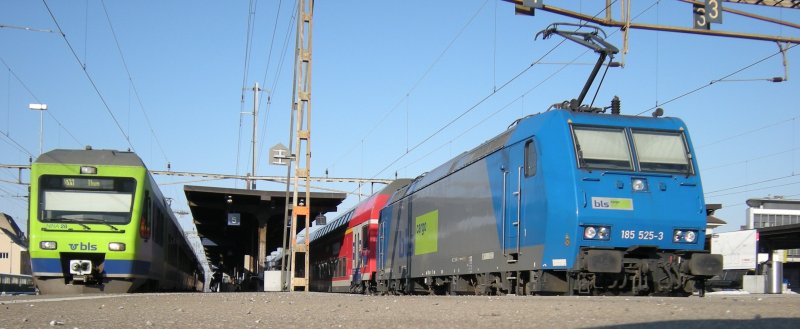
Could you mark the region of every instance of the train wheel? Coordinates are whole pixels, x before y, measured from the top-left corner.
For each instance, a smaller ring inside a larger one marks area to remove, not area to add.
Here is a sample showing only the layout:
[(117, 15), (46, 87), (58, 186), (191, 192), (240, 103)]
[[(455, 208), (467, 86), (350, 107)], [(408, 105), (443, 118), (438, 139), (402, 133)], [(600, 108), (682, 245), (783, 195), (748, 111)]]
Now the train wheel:
[(705, 279), (701, 279), (697, 281), (696, 287), (698, 291), (699, 295), (699, 297), (705, 297), (706, 289), (706, 284), (705, 286), (706, 281)]

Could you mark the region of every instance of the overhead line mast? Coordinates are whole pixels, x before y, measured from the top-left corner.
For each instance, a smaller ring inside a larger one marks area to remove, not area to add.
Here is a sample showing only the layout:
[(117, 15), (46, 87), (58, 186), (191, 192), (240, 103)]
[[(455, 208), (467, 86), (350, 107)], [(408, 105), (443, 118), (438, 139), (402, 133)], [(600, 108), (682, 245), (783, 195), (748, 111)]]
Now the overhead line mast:
[[(293, 193), (291, 213), (291, 239), (289, 267), (290, 279), (289, 290), (294, 292), (297, 287), (305, 291), (309, 291), (309, 266), (310, 254), (309, 245), (310, 211), (311, 207), (310, 188), (311, 134), (311, 109), (312, 25), (314, 0), (298, 0), (298, 22), (296, 38), (293, 107), (295, 129), (294, 138), (294, 166)], [(303, 243), (297, 243), (297, 235), (301, 229), (307, 229)], [(299, 256), (303, 258), (304, 264), (301, 277), (297, 277)], [(304, 221), (304, 226), (298, 227), (298, 221)], [(305, 161), (300, 155), (305, 152)], [(302, 178), (304, 184), (299, 184)]]

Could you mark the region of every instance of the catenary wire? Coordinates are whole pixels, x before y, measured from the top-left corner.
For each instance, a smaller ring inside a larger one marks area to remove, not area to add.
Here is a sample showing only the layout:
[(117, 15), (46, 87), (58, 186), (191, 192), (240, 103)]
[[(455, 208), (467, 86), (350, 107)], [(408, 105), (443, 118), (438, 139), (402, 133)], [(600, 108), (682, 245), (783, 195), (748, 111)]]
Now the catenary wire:
[[(278, 85), (278, 81), (282, 72), (284, 66), (283, 62), (284, 63), (289, 46), (289, 41), (292, 34), (294, 23), (299, 9), (295, 8), (292, 12), (292, 15), (289, 21), (284, 41), (283, 49), (277, 67), (273, 81), (273, 85), (270, 89), (270, 94), (274, 94), (277, 89)], [(268, 99), (266, 111), (266, 116), (268, 117), (270, 112), (271, 106), (271, 96), (268, 96)], [(263, 143), (266, 139), (266, 135), (262, 139), (262, 143), (259, 150), (263, 150), (264, 145)], [(266, 120), (264, 126), (266, 131)], [(261, 152), (262, 156), (265, 152)]]
[[(244, 65), (240, 99), (239, 121), (236, 148), (236, 159), (235, 172), (238, 176), (240, 167), (241, 147), (241, 143), (243, 127), (243, 119), (247, 86), (247, 81), (249, 70), (249, 66), (251, 55), (251, 51), (253, 28), (253, 18), (255, 14), (253, 6), (253, 0), (250, 0), (248, 7), (248, 17), (243, 65)], [(238, 186), (238, 180), (234, 183)], [(256, 120), (255, 116), (252, 120)]]
[[(256, 163), (261, 163), (260, 159), (264, 154), (263, 150), (267, 136), (268, 127), (271, 104), (272, 89), (267, 89), (267, 77), (272, 59), (271, 60), (274, 47), (274, 43), (277, 30), (281, 7), (282, 7), (282, 0), (278, 2), (278, 6), (275, 15), (273, 27), (267, 57), (266, 66), (262, 80), (262, 84), (265, 88), (261, 90), (262, 98), (265, 91), (267, 95), (267, 100), (265, 108), (264, 120), (262, 126), (263, 127), (259, 147), (259, 159)], [(288, 30), (287, 35), (291, 33)], [(274, 88), (277, 85), (273, 85)]]
[[(739, 203), (731, 205), (726, 205), (725, 208), (730, 208), (735, 207), (742, 206), (746, 205), (746, 202), (741, 202), (743, 203)], [(793, 194), (791, 195), (782, 195), (783, 198), (789, 198), (793, 197), (800, 196), (800, 194)]]
[[(654, 110), (659, 107), (663, 106), (670, 103), (690, 95), (709, 87), (719, 82), (724, 81), (729, 77), (733, 76), (741, 72), (759, 64), (778, 55), (782, 53), (782, 51), (778, 51), (756, 61), (730, 73), (726, 75), (721, 78), (711, 81), (704, 85), (698, 87), (692, 90), (688, 91), (665, 102), (652, 107), (637, 114), (637, 116)], [(795, 44), (785, 49), (787, 51), (799, 45), (800, 44)]]
[[(36, 96), (20, 77), (14, 71), (2, 57), (0, 57), (0, 61), (7, 69), (10, 73), (20, 84), (37, 103), (42, 103), (40, 99)], [(51, 113), (53, 112), (49, 110), (45, 111), (49, 117), (53, 119), (59, 126), (61, 128), (79, 145), (83, 145), (61, 122)]]
[(463, 33), (472, 23), (488, 2), (488, 0), (483, 3), (461, 28), (447, 45), (427, 68), (423, 73), (402, 96), (398, 100), (376, 123), (371, 125), (373, 127), (349, 149), (345, 152), (330, 165), (329, 168), (335, 167), (339, 162), (344, 159), (362, 143), (370, 135), (396, 110), (407, 100), (407, 98), (429, 74), (432, 70), (440, 61), (453, 45), (460, 37)]
[[(259, 148), (261, 156), (264, 156), (265, 152), (263, 152), (264, 144), (266, 140), (267, 121), (271, 110), (271, 96), (278, 88), (278, 81), (283, 70), (286, 56), (289, 46), (289, 41), (293, 31), (292, 26), (293, 28), (297, 13), (297, 7), (292, 12), (286, 32), (283, 47), (274, 77), (272, 86), (269, 90), (268, 99), (266, 106), (264, 128), (262, 135), (261, 144)], [(266, 86), (266, 80), (264, 82)]]
[(0, 136), (3, 136), (5, 141), (16, 148), (20, 151), (30, 156), (31, 157), (33, 157), (33, 154), (23, 146), (20, 144), (9, 135), (5, 133), (0, 133)]
[(421, 157), (411, 162), (407, 165), (399, 169), (403, 170), (407, 168), (411, 165), (426, 158), (449, 144), (462, 137), (471, 131), (480, 126), (491, 118), (505, 110), (518, 101), (522, 100), (532, 92), (557, 75), (567, 67), (587, 53), (585, 52), (575, 57), (571, 62), (562, 63), (562, 66), (551, 74), (516, 98), (489, 115), (457, 136), (443, 144)]
[(702, 148), (717, 144), (728, 141), (732, 139), (753, 133), (769, 128), (790, 122), (794, 122), (794, 120), (800, 118), (800, 116), (797, 116), (790, 118), (777, 122), (769, 124), (756, 128), (734, 135), (727, 137), (696, 147), (697, 148)]
[(744, 160), (723, 164), (713, 166), (711, 167), (701, 169), (704, 172), (712, 171), (718, 169), (735, 165), (739, 164), (743, 164), (757, 160), (761, 160), (772, 157), (780, 155), (794, 152), (800, 149), (800, 147), (793, 148), (777, 152), (765, 155), (758, 156), (750, 159)]
[[(555, 63), (539, 62), (538, 65), (547, 64), (557, 64), (562, 66), (560, 68), (552, 73), (547, 77), (531, 88), (526, 91), (521, 95), (496, 111), (492, 113), (476, 124), (466, 130), (459, 135), (436, 148), (401, 168), (398, 170), (404, 170), (413, 164), (424, 159), (463, 136), (470, 131), (478, 127), (492, 117), (503, 111), (522, 98), (524, 103), (524, 97), (528, 96), (529, 94), (562, 71), (568, 66), (573, 65), (595, 65), (592, 63), (576, 63), (578, 59), (579, 59), (590, 51), (588, 49), (568, 62)], [(635, 20), (642, 15), (651, 9), (659, 1), (657, 1), (652, 4), (633, 17), (632, 21)], [(616, 34), (617, 30), (609, 34), (609, 37)]]
[(105, 3), (105, 0), (100, 1), (105, 15), (116, 46), (121, 59), (129, 81), (140, 108), (141, 112), (142, 112), (151, 134), (155, 140), (158, 147), (165, 161), (168, 163), (170, 162), (159, 138), (154, 129), (148, 114), (144, 107), (143, 103), (126, 61), (120, 44)]
[[(783, 179), (792, 178), (790, 177), (800, 176), (800, 174), (795, 173), (795, 174), (786, 175), (781, 177), (772, 178), (756, 182), (749, 183), (737, 186), (725, 188), (713, 191), (703, 193), (705, 194), (703, 195), (714, 194), (720, 192), (728, 191), (736, 189), (743, 188), (764, 183)], [(712, 197), (714, 196), (709, 196)]]
[(85, 76), (88, 80), (104, 106), (107, 112), (111, 117), (120, 132), (124, 137), (131, 149), (135, 152), (135, 149), (130, 140), (129, 136), (125, 132), (116, 117), (111, 110), (110, 107), (91, 76), (87, 70), (85, 64), (82, 64), (74, 48), (67, 38), (46, 0), (42, 0), (51, 18), (57, 27), (59, 35), (60, 35), (67, 45), (76, 61), (81, 68)]
[[(444, 130), (458, 120), (482, 104), (487, 100), (502, 90), (527, 72), (539, 62), (562, 45), (568, 39), (562, 39), (561, 41), (539, 58), (506, 82), (460, 114), (456, 117), (427, 137), (394, 160), (388, 165), (371, 177), (374, 178), (381, 174), (408, 154)], [(617, 2), (615, 0), (607, 5), (605, 8), (593, 16), (597, 16), (615, 3)], [(580, 25), (577, 29), (580, 29), (588, 24), (588, 22)]]
[(776, 185), (763, 187), (761, 188), (749, 189), (745, 191), (733, 192), (721, 194), (717, 194), (712, 196), (706, 196), (709, 198), (715, 198), (725, 196), (740, 194), (763, 190), (771, 189), (775, 188), (788, 186), (800, 184), (800, 180), (799, 182), (795, 182)]

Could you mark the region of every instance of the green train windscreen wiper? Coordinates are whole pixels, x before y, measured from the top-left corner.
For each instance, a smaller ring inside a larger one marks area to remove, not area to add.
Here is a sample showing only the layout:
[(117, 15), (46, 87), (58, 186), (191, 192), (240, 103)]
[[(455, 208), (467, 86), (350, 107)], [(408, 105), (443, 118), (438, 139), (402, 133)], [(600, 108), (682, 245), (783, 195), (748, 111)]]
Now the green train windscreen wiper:
[(119, 231), (119, 229), (112, 225), (108, 223), (103, 219), (95, 218), (89, 218), (83, 217), (85, 218), (81, 218), (80, 221), (88, 222), (92, 223), (103, 224), (109, 227), (115, 231)]

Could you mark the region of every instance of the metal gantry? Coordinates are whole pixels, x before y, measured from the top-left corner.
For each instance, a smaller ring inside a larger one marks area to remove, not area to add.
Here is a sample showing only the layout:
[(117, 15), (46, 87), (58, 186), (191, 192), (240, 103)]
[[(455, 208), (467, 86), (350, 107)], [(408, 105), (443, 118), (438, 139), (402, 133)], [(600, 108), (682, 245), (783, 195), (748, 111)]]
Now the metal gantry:
[[(314, 0), (298, 0), (298, 21), (296, 39), (293, 104), (294, 124), (294, 170), (291, 224), (290, 252), (289, 269), (290, 276), (289, 291), (295, 291), (298, 287), (305, 291), (309, 290), (309, 239), (307, 229), (305, 240), (298, 244), (297, 235), (301, 229), (306, 229), (310, 227), (310, 211), (311, 207), (310, 188), (311, 146), (311, 108), (312, 36)], [(298, 273), (298, 266), (299, 256), (303, 259), (302, 273)], [(298, 223), (303, 220), (303, 226), (299, 228)]]
[[(501, 0), (515, 4), (515, 10), (517, 14), (533, 16), (536, 10), (540, 10), (593, 23), (605, 26), (620, 28), (623, 32), (623, 38), (624, 42), (623, 53), (627, 52), (627, 34), (630, 29), (638, 29), (695, 34), (756, 40), (800, 44), (800, 38), (777, 35), (770, 35), (712, 30), (710, 23), (715, 22), (709, 18), (703, 18), (699, 27), (696, 22), (694, 27), (681, 27), (633, 22), (631, 16), (631, 0), (623, 0), (619, 1), (620, 20), (612, 19), (612, 7), (616, 7), (611, 0), (606, 0), (606, 5), (604, 17), (569, 10), (551, 5), (547, 5), (541, 0)], [(713, 3), (719, 11), (715, 12), (719, 15), (722, 11), (760, 21), (789, 27), (798, 28), (796, 23), (768, 17), (757, 15), (740, 10), (736, 10), (724, 7), (719, 0), (707, 0), (703, 1), (689, 0), (677, 0), (693, 5), (692, 12), (707, 16), (703, 7), (708, 3)], [(726, 2), (767, 6), (783, 8), (800, 8), (800, 0), (767, 1), (763, 0), (727, 0)]]

